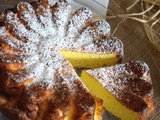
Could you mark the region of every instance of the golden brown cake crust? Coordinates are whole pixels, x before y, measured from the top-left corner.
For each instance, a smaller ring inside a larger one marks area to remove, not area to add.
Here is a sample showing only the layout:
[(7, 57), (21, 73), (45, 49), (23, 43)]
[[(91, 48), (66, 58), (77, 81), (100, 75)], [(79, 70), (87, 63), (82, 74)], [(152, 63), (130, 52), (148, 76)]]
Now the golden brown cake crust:
[(142, 119), (146, 119), (150, 117), (154, 110), (153, 91), (152, 81), (151, 78), (149, 68), (146, 63), (138, 61), (132, 61), (127, 63), (121, 64), (114, 66), (103, 68), (92, 70), (87, 70), (87, 74), (88, 73), (96, 78), (101, 83), (102, 83), (105, 88), (114, 95), (116, 99), (117, 99), (124, 105), (128, 108), (142, 115)]
[[(35, 63), (35, 58), (32, 59), (33, 51), (38, 52), (37, 46), (42, 48), (44, 47), (38, 45), (39, 40), (43, 39), (47, 39), (46, 33), (50, 34), (56, 30), (60, 32), (55, 34), (65, 34), (62, 29), (64, 29), (66, 25), (67, 20), (71, 11), (71, 7), (65, 0), (61, 0), (51, 7), (46, 0), (40, 0), (39, 2), (32, 3), (34, 7), (30, 4), (23, 2), (19, 3), (12, 11), (9, 10), (2, 13), (3, 17), (1, 21), (0, 36), (1, 55), (0, 64), (1, 69), (0, 80), (0, 110), (8, 117), (12, 119), (19, 120), (21, 119), (26, 120), (37, 120), (35, 119), (55, 120), (56, 119), (61, 120), (65, 118), (72, 104), (74, 103), (74, 112), (72, 116), (73, 119), (84, 119), (93, 120), (94, 115), (95, 101), (93, 96), (89, 92), (80, 80), (73, 69), (73, 68), (62, 56), (55, 53), (58, 50), (53, 51), (51, 58), (53, 58), (47, 62), (43, 65), (41, 64), (42, 56), (40, 58), (39, 62), (41, 67), (37, 67)], [(48, 47), (52, 52), (53, 46), (46, 46), (51, 43), (46, 43), (44, 50)], [(63, 17), (64, 21), (60, 21), (61, 17)], [(50, 65), (53, 68), (46, 68)], [(63, 12), (63, 16), (59, 16)], [(42, 70), (45, 68), (46, 72)], [(42, 76), (38, 74), (43, 73)], [(39, 51), (41, 55), (42, 51)], [(55, 57), (56, 55), (56, 59), (52, 59)], [(56, 63), (57, 60), (60, 63)], [(62, 30), (57, 30), (60, 28)]]
[(56, 120), (54, 119), (63, 120), (67, 115), (70, 108), (74, 109), (71, 117), (75, 120), (93, 120), (96, 101), (82, 82), (74, 70), (71, 64), (60, 54), (60, 50), (82, 51), (89, 53), (105, 54), (110, 53), (116, 54), (119, 61), (123, 58), (123, 45), (121, 41), (116, 38), (108, 37), (110, 33), (110, 25), (104, 20), (92, 22), (92, 12), (87, 8), (81, 8), (72, 14), (71, 7), (66, 0), (59, 0), (55, 5), (51, 6), (47, 0), (39, 0), (30, 4), (26, 2), (21, 2), (11, 9), (2, 12), (0, 22), (0, 83), (0, 110), (9, 118), (17, 120)]

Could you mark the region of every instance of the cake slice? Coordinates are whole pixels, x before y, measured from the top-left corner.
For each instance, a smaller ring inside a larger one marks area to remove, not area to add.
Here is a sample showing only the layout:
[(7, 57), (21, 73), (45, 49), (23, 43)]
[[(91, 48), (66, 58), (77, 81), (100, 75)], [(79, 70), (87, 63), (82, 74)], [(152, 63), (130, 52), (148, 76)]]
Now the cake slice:
[[(115, 37), (105, 36), (103, 38), (97, 39), (94, 38), (94, 36), (91, 37), (96, 41), (92, 40), (92, 44), (91, 41), (91, 40), (86, 40), (86, 42), (81, 43), (81, 48), (76, 47), (72, 50), (67, 50), (65, 49), (61, 50), (62, 55), (75, 67), (78, 68), (96, 68), (104, 66), (109, 66), (114, 65), (118, 63), (121, 63), (124, 55), (123, 54), (123, 43), (119, 39)], [(88, 36), (90, 37), (92, 36)]]
[(91, 92), (93, 94), (104, 101), (104, 106), (107, 111), (119, 118), (123, 120), (144, 120), (148, 119), (154, 110), (153, 93), (152, 82), (151, 80), (149, 68), (146, 63), (138, 61), (133, 61), (122, 64), (120, 64), (113, 66), (109, 67), (99, 68), (91, 70), (83, 70), (81, 76), (82, 80), (89, 89)]

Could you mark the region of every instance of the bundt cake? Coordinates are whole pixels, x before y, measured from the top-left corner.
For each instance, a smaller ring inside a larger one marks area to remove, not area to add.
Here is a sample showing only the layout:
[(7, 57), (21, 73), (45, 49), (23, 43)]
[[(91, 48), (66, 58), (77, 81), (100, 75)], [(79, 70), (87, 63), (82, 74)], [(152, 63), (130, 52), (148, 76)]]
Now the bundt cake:
[(147, 120), (151, 115), (154, 110), (153, 93), (152, 82), (151, 80), (149, 68), (146, 63), (138, 61), (133, 61), (121, 64), (120, 64), (113, 66), (100, 68), (89, 70), (83, 70), (81, 77), (82, 80), (89, 89), (96, 97), (101, 98), (104, 102), (104, 106), (109, 112), (122, 120)]
[(11, 9), (9, 9), (1, 13), (0, 26), (0, 105), (0, 111), (12, 120), (94, 120), (100, 120), (102, 112), (102, 101), (92, 95), (80, 79), (75, 71), (73, 67), (84, 68), (93, 68), (120, 63), (123, 57), (123, 45), (121, 41), (114, 37), (110, 37), (110, 25), (104, 20), (92, 22), (92, 12), (87, 8), (82, 8), (72, 13), (71, 7), (66, 0), (59, 0), (55, 5), (51, 6), (48, 0), (40, 0), (31, 3), (21, 2)]

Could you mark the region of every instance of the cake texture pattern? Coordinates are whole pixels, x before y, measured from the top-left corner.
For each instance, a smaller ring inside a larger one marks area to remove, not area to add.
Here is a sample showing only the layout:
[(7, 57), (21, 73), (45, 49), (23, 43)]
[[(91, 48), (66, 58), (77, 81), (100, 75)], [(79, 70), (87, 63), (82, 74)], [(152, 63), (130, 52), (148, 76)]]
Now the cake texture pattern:
[(153, 95), (153, 91), (152, 82), (150, 74), (150, 70), (147, 64), (143, 62), (139, 61), (133, 61), (125, 63), (121, 64), (118, 64), (114, 66), (109, 67), (105, 67), (92, 70), (86, 70), (86, 72), (98, 80), (103, 86), (105, 88), (119, 101), (125, 106), (130, 109), (138, 113), (140, 113), (141, 117), (140, 119), (144, 119), (144, 120), (149, 118), (153, 112), (155, 108), (154, 106)]
[(91, 95), (74, 70), (72, 65), (64, 57), (61, 53), (61, 50), (101, 54), (114, 53), (118, 55), (117, 59), (120, 60), (123, 58), (123, 48), (121, 41), (114, 37), (109, 37), (110, 31), (110, 25), (104, 20), (92, 22), (92, 12), (87, 8), (81, 8), (73, 13), (71, 7), (66, 0), (59, 0), (55, 5), (51, 6), (48, 0), (40, 0), (33, 3), (21, 2), (15, 7), (1, 13), (0, 26), (0, 73), (1, 71), (0, 80), (0, 110), (12, 119), (19, 120), (61, 120), (65, 119), (71, 109), (75, 112), (69, 117), (74, 120), (93, 120), (95, 105), (95, 100), (93, 95)]

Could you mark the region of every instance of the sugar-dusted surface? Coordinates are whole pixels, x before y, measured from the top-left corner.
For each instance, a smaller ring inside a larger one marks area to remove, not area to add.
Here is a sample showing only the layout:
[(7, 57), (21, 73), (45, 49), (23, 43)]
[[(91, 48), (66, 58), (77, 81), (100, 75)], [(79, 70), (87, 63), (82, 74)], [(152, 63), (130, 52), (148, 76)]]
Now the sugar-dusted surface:
[[(17, 82), (21, 82), (26, 79), (39, 75), (45, 71), (45, 68), (50, 69), (47, 71), (54, 71), (57, 69), (62, 68), (60, 61), (64, 61), (62, 56), (60, 55), (59, 50), (70, 50), (87, 52), (94, 53), (100, 53), (98, 54), (116, 52), (120, 54), (120, 57), (123, 57), (123, 45), (119, 39), (108, 37), (105, 36), (110, 33), (110, 26), (106, 21), (102, 20), (91, 23), (92, 13), (88, 8), (83, 8), (77, 11), (71, 16), (71, 7), (68, 3), (64, 2), (59, 2), (51, 8), (54, 9), (49, 8), (49, 5), (38, 3), (39, 6), (35, 9), (29, 4), (25, 2), (22, 2), (17, 5), (17, 13), (14, 13), (11, 11), (4, 13), (6, 16), (4, 24), (0, 29), (1, 33), (0, 37), (3, 45), (9, 45), (11, 49), (9, 54), (5, 52), (2, 47), (1, 54), (2, 58), (1, 61), (6, 62), (13, 62), (13, 59), (10, 59), (10, 55), (16, 56), (15, 62), (23, 62), (28, 63), (24, 68), (26, 71), (25, 75), (21, 75), (25, 73), (19, 71), (15, 78), (13, 74), (9, 73), (11, 78)], [(67, 18), (71, 18), (70, 22)], [(42, 12), (44, 14), (38, 14)], [(17, 51), (13, 51), (15, 48)], [(52, 75), (50, 78), (54, 77)], [(46, 18), (48, 21), (47, 23)]]
[(124, 105), (129, 108), (137, 112), (145, 114), (146, 109), (147, 110), (149, 111), (146, 115), (145, 117), (148, 118), (146, 117), (150, 116), (150, 111), (154, 112), (153, 111), (154, 108), (153, 103), (153, 91), (149, 68), (146, 63), (138, 61), (132, 61), (123, 64), (119, 64), (115, 66), (107, 67), (91, 70), (86, 70), (87, 74), (88, 73), (95, 78), (110, 92)]
[[(0, 75), (2, 83), (0, 86), (0, 98), (5, 102), (0, 103), (2, 111), (10, 116), (12, 116), (16, 119), (37, 119), (37, 116), (41, 117), (40, 113), (41, 109), (40, 105), (44, 102), (46, 105), (48, 120), (64, 118), (67, 114), (68, 109), (69, 110), (71, 103), (75, 105), (74, 115), (75, 119), (79, 119), (84, 116), (87, 119), (93, 119), (95, 104), (94, 97), (90, 94), (88, 90), (80, 80), (70, 63), (60, 54), (60, 50), (68, 50), (101, 54), (116, 53), (119, 60), (123, 57), (123, 45), (121, 41), (116, 38), (108, 37), (106, 36), (110, 34), (110, 26), (105, 20), (100, 20), (92, 23), (92, 12), (87, 8), (82, 8), (72, 13), (70, 5), (64, 0), (59, 0), (55, 5), (51, 6), (47, 0), (40, 0), (30, 4), (26, 2), (21, 2), (13, 9), (5, 11), (1, 14), (0, 27), (0, 68), (2, 75)], [(8, 97), (3, 96), (7, 94)], [(45, 103), (49, 102), (48, 105)]]

